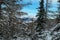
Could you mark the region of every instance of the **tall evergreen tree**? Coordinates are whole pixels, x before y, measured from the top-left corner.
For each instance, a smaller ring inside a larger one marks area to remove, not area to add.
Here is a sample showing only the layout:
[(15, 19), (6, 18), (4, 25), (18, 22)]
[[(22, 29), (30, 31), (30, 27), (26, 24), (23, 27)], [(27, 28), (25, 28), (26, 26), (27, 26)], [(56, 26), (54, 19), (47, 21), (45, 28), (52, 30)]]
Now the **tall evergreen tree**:
[(37, 14), (38, 19), (37, 17), (37, 24), (36, 31), (40, 32), (40, 30), (41, 32), (44, 27), (45, 19), (46, 19), (46, 15), (44, 7), (44, 0), (41, 0), (40, 2), (40, 6), (38, 11), (40, 12)]
[[(11, 20), (10, 17), (11, 15), (7, 17), (9, 18), (5, 17), (8, 19), (9, 19), (9, 20), (6, 20), (5, 21), (4, 14), (7, 13), (5, 14), (9, 13), (7, 14), (12, 13), (13, 15), (12, 10), (16, 10), (21, 7), (14, 2), (17, 2), (17, 0), (0, 0), (0, 36), (4, 38), (4, 40), (9, 40), (8, 37), (9, 39), (9, 34), (12, 34), (10, 33), (11, 29), (9, 32), (9, 26), (10, 26), (12, 25), (9, 25), (12, 21), (11, 22), (12, 18)], [(10, 22), (8, 21), (10, 20), (10, 21)], [(3, 6), (2, 7), (2, 5), (3, 5)], [(17, 6), (16, 7), (16, 5), (17, 5)], [(5, 6), (5, 7), (4, 8), (4, 6)], [(9, 10), (8, 11), (8, 9), (9, 9)], [(11, 27), (11, 28), (12, 28), (13, 27)], [(5, 12), (4, 12), (4, 11), (5, 11)]]
[(58, 24), (59, 22), (60, 24), (60, 0), (58, 0), (58, 14), (56, 19)]
[[(4, 40), (10, 40), (7, 38), (12, 37), (13, 37), (13, 36), (17, 31), (16, 30), (17, 26), (16, 26), (18, 21), (17, 21), (16, 17), (17, 19), (16, 14), (20, 14), (18, 12), (18, 10), (20, 10), (25, 6), (30, 4), (19, 4), (16, 2), (21, 2), (23, 0), (0, 0), (0, 36), (4, 37)], [(3, 5), (3, 6), (2, 7), (2, 5)], [(23, 13), (24, 13), (24, 12), (23, 11)]]

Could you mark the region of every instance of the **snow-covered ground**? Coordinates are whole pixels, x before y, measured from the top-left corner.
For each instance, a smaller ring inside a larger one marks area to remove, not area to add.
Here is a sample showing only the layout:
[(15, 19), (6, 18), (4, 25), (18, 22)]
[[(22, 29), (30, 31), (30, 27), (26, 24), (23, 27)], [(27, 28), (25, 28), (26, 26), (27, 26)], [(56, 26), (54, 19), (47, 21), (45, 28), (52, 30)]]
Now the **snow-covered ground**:
[[(57, 31), (58, 28), (60, 28), (60, 23), (57, 24), (57, 25), (49, 30), (47, 30), (43, 31), (41, 35), (37, 35), (41, 38), (36, 38), (39, 40), (58, 40), (58, 38), (60, 38), (60, 29)], [(18, 37), (15, 39), (12, 40), (31, 40), (31, 37), (30, 37), (26, 36), (28, 37)], [(59, 40), (60, 40), (60, 39), (59, 39)]]
[[(60, 23), (58, 24), (54, 27), (49, 30), (47, 30), (43, 31), (43, 34), (38, 37), (42, 37), (43, 38), (38, 38), (38, 40), (56, 40), (58, 38), (60, 38), (60, 31), (56, 32), (58, 31), (56, 30), (59, 26), (60, 28)], [(17, 38), (17, 40), (31, 40), (29, 37), (25, 38), (19, 38), (21, 37)], [(55, 30), (57, 31), (54, 31)], [(60, 40), (60, 39), (59, 39), (59, 40)]]
[[(40, 40), (57, 40), (55, 39), (60, 38), (60, 29), (58, 32), (57, 29), (60, 28), (60, 23), (58, 23), (58, 24), (54, 26), (54, 27), (49, 30), (42, 31), (42, 34), (37, 36), (41, 37), (36, 39)], [(29, 37), (19, 37), (15, 40), (31, 40), (31, 38)]]

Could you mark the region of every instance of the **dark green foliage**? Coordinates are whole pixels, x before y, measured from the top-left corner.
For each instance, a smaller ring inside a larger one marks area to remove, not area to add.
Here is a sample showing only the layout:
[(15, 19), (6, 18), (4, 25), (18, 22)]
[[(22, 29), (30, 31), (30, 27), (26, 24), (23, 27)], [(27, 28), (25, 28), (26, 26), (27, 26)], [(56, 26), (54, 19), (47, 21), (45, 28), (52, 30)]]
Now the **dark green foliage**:
[(37, 31), (41, 31), (44, 27), (43, 23), (45, 23), (46, 13), (44, 7), (44, 0), (41, 0), (39, 10), (38, 9), (39, 13), (37, 15), (38, 19), (37, 17), (37, 25), (36, 29)]
[(57, 23), (59, 23), (60, 21), (60, 0), (58, 0), (58, 4), (59, 2), (58, 7), (58, 14), (56, 20), (57, 18)]

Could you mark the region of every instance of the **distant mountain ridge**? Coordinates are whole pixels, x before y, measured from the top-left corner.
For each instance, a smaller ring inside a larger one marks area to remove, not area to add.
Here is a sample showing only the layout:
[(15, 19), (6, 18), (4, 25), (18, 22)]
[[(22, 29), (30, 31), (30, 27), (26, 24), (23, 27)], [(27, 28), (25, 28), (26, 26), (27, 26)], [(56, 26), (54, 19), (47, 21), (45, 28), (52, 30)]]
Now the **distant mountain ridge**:
[(35, 17), (21, 17), (16, 19), (18, 20), (16, 21), (27, 23), (31, 23), (33, 20), (33, 22), (37, 20), (37, 18)]
[(22, 21), (25, 21), (23, 22), (28, 23), (36, 20), (36, 18), (27, 17), (23, 17), (22, 19), (21, 17)]

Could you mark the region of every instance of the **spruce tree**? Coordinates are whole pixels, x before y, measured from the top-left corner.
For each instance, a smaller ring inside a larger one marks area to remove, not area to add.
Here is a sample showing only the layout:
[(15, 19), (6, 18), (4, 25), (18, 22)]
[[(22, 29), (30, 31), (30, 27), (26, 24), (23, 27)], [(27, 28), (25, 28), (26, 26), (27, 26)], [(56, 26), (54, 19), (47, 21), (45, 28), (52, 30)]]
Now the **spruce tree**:
[[(9, 37), (13, 37), (14, 33), (15, 35), (17, 31), (16, 28), (17, 30), (17, 26), (16, 26), (18, 21), (17, 20), (16, 14), (18, 14), (18, 10), (21, 10), (25, 5), (29, 5), (27, 4), (21, 4), (16, 2), (21, 2), (23, 0), (0, 0), (0, 36), (4, 38), (4, 40), (9, 40)], [(2, 5), (3, 5), (3, 6), (2, 7)], [(24, 13), (24, 12), (23, 11), (23, 13)]]
[(46, 15), (44, 7), (44, 0), (41, 0), (40, 2), (40, 6), (38, 10), (37, 17), (38, 17), (37, 20), (37, 24), (36, 31), (41, 33), (42, 29), (44, 29), (44, 26)]
[(58, 14), (56, 19), (58, 24), (59, 22), (60, 24), (60, 0), (58, 0)]

